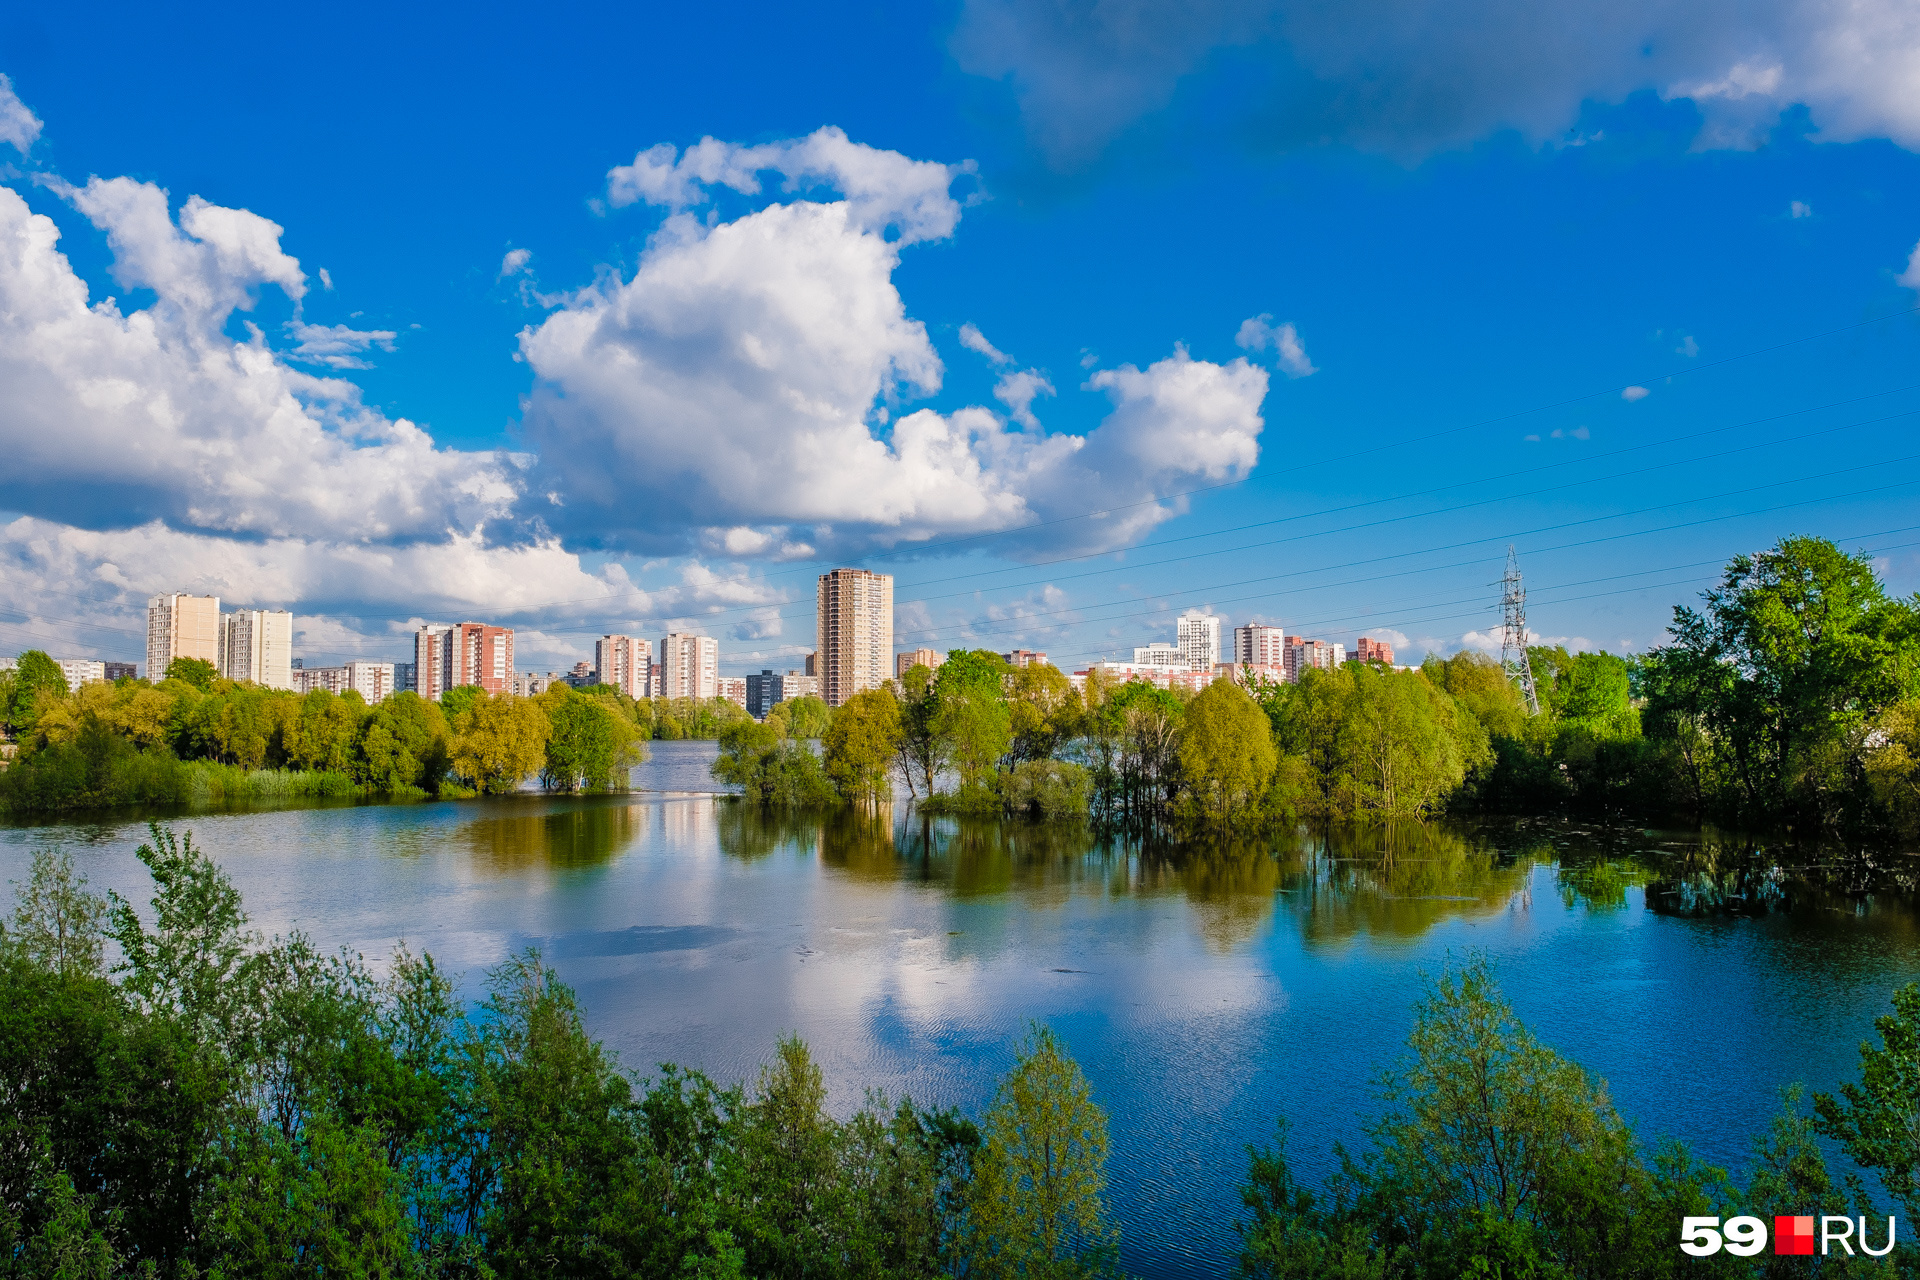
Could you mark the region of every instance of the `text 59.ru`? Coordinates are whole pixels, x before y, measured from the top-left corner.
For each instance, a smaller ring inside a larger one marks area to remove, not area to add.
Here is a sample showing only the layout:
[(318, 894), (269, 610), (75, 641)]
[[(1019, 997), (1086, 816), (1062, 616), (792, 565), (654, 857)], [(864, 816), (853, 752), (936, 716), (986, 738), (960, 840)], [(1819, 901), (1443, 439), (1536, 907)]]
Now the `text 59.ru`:
[[(1896, 1222), (1888, 1217), (1884, 1244), (1876, 1249), (1868, 1243), (1868, 1219), (1833, 1216), (1776, 1216), (1773, 1229), (1775, 1255), (1826, 1255), (1835, 1248), (1854, 1256), (1856, 1244), (1862, 1254), (1877, 1257), (1889, 1254), (1895, 1245)], [(1684, 1217), (1680, 1237), (1682, 1251), (1691, 1256), (1706, 1257), (1722, 1251), (1740, 1257), (1760, 1254), (1768, 1242), (1768, 1228), (1761, 1218), (1750, 1216), (1735, 1216), (1722, 1221), (1716, 1217)]]

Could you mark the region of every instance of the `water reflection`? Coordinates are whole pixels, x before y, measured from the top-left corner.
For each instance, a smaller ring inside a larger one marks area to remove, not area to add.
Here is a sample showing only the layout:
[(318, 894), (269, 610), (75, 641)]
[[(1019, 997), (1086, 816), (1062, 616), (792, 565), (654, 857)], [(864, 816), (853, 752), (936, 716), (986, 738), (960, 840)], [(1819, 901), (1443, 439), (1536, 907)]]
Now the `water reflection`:
[(484, 874), (504, 876), (542, 867), (577, 868), (601, 864), (638, 839), (646, 810), (621, 800), (606, 803), (578, 802), (553, 807), (550, 801), (514, 800), (503, 802), (521, 811), (497, 812), (462, 823), (453, 834), (453, 843), (466, 852), (474, 868)]

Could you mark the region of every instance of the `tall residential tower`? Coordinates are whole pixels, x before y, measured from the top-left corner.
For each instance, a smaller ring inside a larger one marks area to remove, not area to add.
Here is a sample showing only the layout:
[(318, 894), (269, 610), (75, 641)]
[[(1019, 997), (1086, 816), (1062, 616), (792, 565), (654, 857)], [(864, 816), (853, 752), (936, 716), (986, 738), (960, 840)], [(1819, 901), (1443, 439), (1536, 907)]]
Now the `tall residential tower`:
[(860, 569), (842, 568), (820, 576), (818, 582), (816, 667), (824, 700), (830, 708), (840, 706), (858, 692), (877, 688), (893, 675), (893, 577)]
[(213, 664), (218, 672), (221, 664), (221, 621), (218, 596), (195, 596), (182, 593), (170, 593), (151, 597), (148, 607), (146, 658), (146, 677), (156, 683), (164, 678), (169, 665), (175, 658), (198, 658)]

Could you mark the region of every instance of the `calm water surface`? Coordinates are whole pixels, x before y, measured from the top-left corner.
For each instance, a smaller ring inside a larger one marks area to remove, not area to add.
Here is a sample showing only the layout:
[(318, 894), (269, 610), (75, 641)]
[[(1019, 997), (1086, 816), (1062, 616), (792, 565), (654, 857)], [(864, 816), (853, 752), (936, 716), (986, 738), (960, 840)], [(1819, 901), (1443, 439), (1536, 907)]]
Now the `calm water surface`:
[[(1030, 1022), (1047, 1021), (1067, 1040), (1112, 1116), (1111, 1182), (1129, 1270), (1153, 1277), (1229, 1271), (1245, 1143), (1267, 1139), (1281, 1114), (1294, 1124), (1290, 1147), (1306, 1172), (1325, 1172), (1335, 1139), (1357, 1147), (1373, 1076), (1399, 1052), (1422, 973), (1476, 947), (1494, 956), (1506, 993), (1542, 1039), (1608, 1080), (1617, 1103), (1644, 1136), (1678, 1135), (1716, 1162), (1737, 1166), (1789, 1080), (1827, 1089), (1857, 1072), (1856, 1049), (1894, 988), (1920, 973), (1913, 901), (1903, 890), (1834, 887), (1832, 874), (1761, 871), (1709, 837), (1590, 831), (1561, 824), (1414, 827), (1307, 838), (1284, 848), (1217, 848), (1162, 854), (1042, 825), (923, 821), (902, 806), (883, 818), (775, 823), (706, 794), (713, 743), (655, 743), (635, 796), (335, 807), (178, 819), (231, 873), (258, 925), (384, 958), (400, 940), (432, 951), (478, 991), (484, 969), (522, 946), (539, 946), (580, 993), (593, 1030), (641, 1072), (664, 1060), (701, 1067), (723, 1081), (750, 1078), (782, 1033), (797, 1032), (813, 1046), (843, 1115), (872, 1087), (979, 1112)], [(121, 821), (0, 829), (0, 877), (21, 879), (33, 848), (68, 848), (95, 884), (144, 900), (150, 887), (133, 854), (142, 825)]]

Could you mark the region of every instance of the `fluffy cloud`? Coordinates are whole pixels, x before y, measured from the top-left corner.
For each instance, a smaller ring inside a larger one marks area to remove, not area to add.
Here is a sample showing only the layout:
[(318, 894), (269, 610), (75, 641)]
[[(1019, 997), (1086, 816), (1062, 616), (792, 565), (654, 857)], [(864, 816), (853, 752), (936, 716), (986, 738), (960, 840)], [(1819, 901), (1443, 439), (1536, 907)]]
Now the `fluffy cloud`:
[[(440, 450), (420, 427), (367, 410), (353, 384), (306, 374), (268, 347), (260, 334), (238, 342), (223, 332), (233, 312), (251, 309), (261, 286), (271, 285), (298, 301), (306, 283), (297, 261), (280, 249), (278, 225), (249, 212), (189, 199), (174, 222), (165, 192), (149, 183), (97, 178), (80, 188), (49, 182), (107, 234), (116, 282), (155, 293), (151, 306), (124, 312), (112, 298), (91, 304), (88, 288), (57, 248), (59, 230), (10, 188), (0, 187), (0, 419), (0, 444), (10, 463), (0, 474), (0, 505), (81, 525), (123, 527), (158, 518), (178, 527), (260, 536), (382, 540), (444, 537), (450, 528), (468, 529), (507, 509), (516, 492), (515, 468), (504, 455)], [(295, 324), (296, 357), (351, 368), (366, 346), (391, 341), (392, 334)]]
[(1703, 0), (1680, 6), (1653, 0), (1580, 0), (1553, 6), (1504, 0), (1404, 0), (1388, 5), (1292, 4), (1277, 0), (1136, 0), (1115, 4), (1078, 0), (967, 0), (952, 46), (965, 71), (1009, 82), (1034, 141), (1057, 168), (1085, 165), (1134, 122), (1169, 105), (1184, 81), (1230, 61), (1235, 71), (1214, 88), (1237, 96), (1245, 133), (1269, 149), (1290, 150), (1334, 141), (1411, 160), (1509, 128), (1538, 143), (1565, 134), (1588, 101), (1616, 102), (1641, 89), (1696, 102), (1704, 116), (1704, 145), (1745, 145), (1795, 104), (1805, 104), (1822, 138), (1888, 137), (1909, 148), (1920, 142), (1920, 11), (1904, 0), (1864, 0), (1832, 5), (1802, 0)]
[[(933, 165), (850, 143), (835, 129), (805, 139), (747, 149), (707, 140), (681, 154), (658, 146), (608, 175), (611, 203), (650, 201), (677, 211), (702, 202), (714, 185), (754, 194), (762, 170), (785, 173), (790, 188), (831, 184), (843, 199), (774, 202), (725, 222), (672, 211), (628, 279), (610, 276), (566, 299), (547, 320), (521, 334), (521, 352), (537, 376), (525, 423), (541, 460), (523, 510), (543, 525), (585, 545), (674, 549), (722, 535), (730, 547), (798, 525), (808, 546), (836, 551), (1045, 522), (1104, 503), (1127, 508), (1102, 520), (1074, 522), (1075, 545), (1117, 546), (1180, 509), (1152, 495), (1245, 475), (1255, 462), (1267, 373), (1240, 359), (1223, 366), (1178, 353), (1143, 372), (1130, 366), (1098, 374), (1086, 385), (1113, 396), (1114, 414), (1087, 436), (1041, 434), (1030, 403), (1051, 386), (1035, 371), (1003, 378), (1001, 392), (1022, 432), (986, 408), (897, 413), (903, 400), (939, 390), (944, 370), (922, 323), (910, 317), (892, 279), (904, 246), (951, 232), (961, 210), (947, 188), (963, 167)], [(997, 348), (961, 340), (997, 361)]]
[(1031, 409), (1032, 401), (1039, 395), (1053, 396), (1057, 392), (1047, 379), (1035, 370), (1008, 372), (1002, 375), (994, 388), (994, 397), (1007, 406), (1010, 419), (1030, 430), (1039, 430), (1041, 425)]
[(8, 76), (0, 73), (0, 142), (8, 143), (24, 156), (29, 151), (42, 130), (42, 122), (20, 101)]

